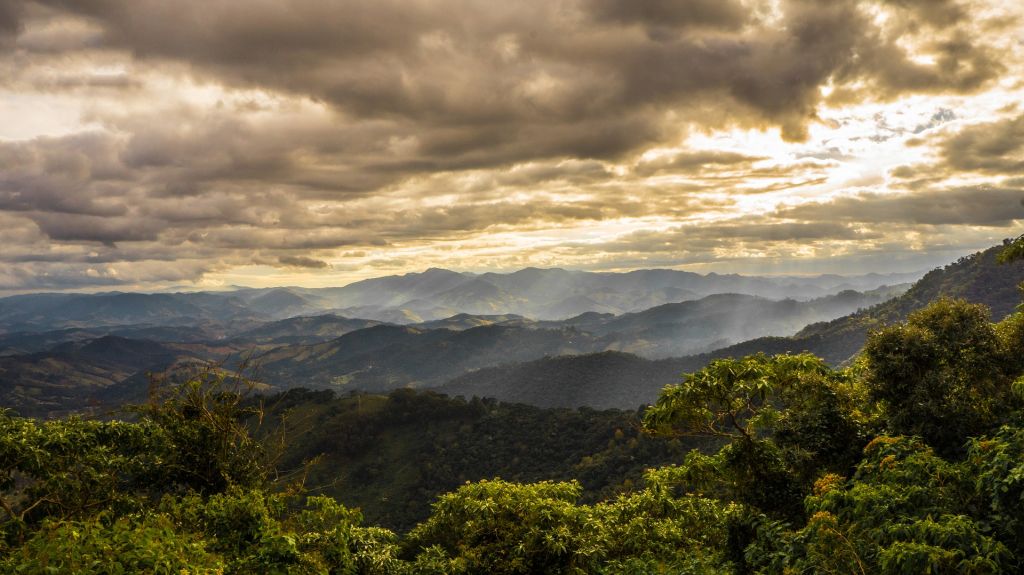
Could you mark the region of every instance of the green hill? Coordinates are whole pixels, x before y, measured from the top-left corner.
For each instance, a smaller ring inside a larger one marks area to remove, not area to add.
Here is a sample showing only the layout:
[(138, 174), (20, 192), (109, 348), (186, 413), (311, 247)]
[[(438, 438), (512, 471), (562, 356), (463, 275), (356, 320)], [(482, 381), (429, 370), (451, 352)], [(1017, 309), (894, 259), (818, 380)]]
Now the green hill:
[(306, 481), (313, 492), (330, 494), (349, 506), (360, 507), (368, 521), (403, 531), (428, 516), (434, 498), (469, 481), (498, 477), (512, 481), (579, 480), (584, 487), (584, 500), (596, 502), (638, 482), (645, 468), (679, 460), (690, 449), (718, 445), (708, 440), (669, 441), (650, 438), (640, 433), (638, 411), (547, 409), (489, 400), (450, 398), (431, 392), (397, 390), (386, 396), (358, 394), (335, 398), (333, 392), (296, 389), (263, 400), (270, 410), (263, 420), (270, 421), (287, 412), (288, 442), (281, 468), (297, 468), (305, 460), (322, 454)]

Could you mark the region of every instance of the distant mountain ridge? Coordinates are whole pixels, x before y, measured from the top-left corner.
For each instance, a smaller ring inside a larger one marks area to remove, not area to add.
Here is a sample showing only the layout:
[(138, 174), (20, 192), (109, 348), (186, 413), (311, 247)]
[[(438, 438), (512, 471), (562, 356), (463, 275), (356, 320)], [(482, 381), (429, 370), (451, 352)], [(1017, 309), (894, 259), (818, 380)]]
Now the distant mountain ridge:
[(869, 331), (904, 320), (912, 312), (941, 297), (962, 298), (973, 303), (983, 304), (991, 310), (993, 321), (999, 321), (1015, 311), (1022, 302), (1022, 293), (1019, 287), (1024, 281), (1024, 262), (1019, 261), (1003, 265), (995, 260), (1005, 246), (996, 246), (962, 258), (944, 267), (932, 270), (903, 294), (890, 300), (852, 314), (829, 321), (810, 324), (793, 336), (786, 338), (773, 337), (756, 339), (714, 351), (706, 357), (739, 356), (761, 351), (766, 353), (811, 352), (834, 364), (844, 363), (858, 353), (865, 341)]
[(433, 387), (477, 369), (556, 356), (611, 351), (627, 352), (653, 359), (698, 352), (761, 335), (794, 333), (815, 318), (836, 317), (887, 299), (891, 294), (884, 290), (871, 295), (848, 292), (804, 302), (792, 300), (775, 301), (748, 295), (721, 294), (676, 304), (667, 304), (634, 314), (616, 316), (590, 313), (563, 321), (534, 322), (518, 316), (455, 316), (446, 320), (407, 326), (383, 325), (348, 333), (335, 340), (309, 345), (289, 345), (276, 348), (256, 357), (263, 380), (280, 387), (318, 387), (378, 392), (406, 386)]
[(771, 277), (707, 274), (670, 270), (642, 270), (624, 273), (603, 273), (531, 268), (507, 274), (469, 274), (434, 268), (424, 272), (364, 280), (341, 287), (323, 288), (282, 287), (261, 289), (245, 288), (229, 291), (167, 293), (33, 294), (0, 298), (0, 333), (39, 332), (73, 328), (198, 326), (212, 337), (227, 337), (270, 321), (292, 317), (329, 314), (388, 323), (413, 324), (444, 319), (462, 313), (477, 315), (518, 315), (537, 320), (563, 320), (589, 312), (622, 314), (640, 311), (664, 304), (693, 300), (720, 293), (732, 293), (772, 299), (810, 300), (849, 290), (865, 291), (915, 280), (922, 274), (870, 274), (861, 276)]
[[(904, 320), (912, 312), (941, 297), (961, 298), (988, 306), (995, 322), (1016, 311), (1023, 299), (1018, 285), (1024, 283), (1024, 261), (1001, 266), (995, 259), (1004, 246), (995, 246), (930, 272), (900, 296), (834, 320), (809, 325), (791, 337), (761, 337), (697, 355), (654, 361), (630, 355), (601, 353), (559, 358), (549, 358), (472, 372), (439, 386), (437, 390), (454, 395), (491, 397), (504, 401), (520, 402), (547, 407), (575, 407), (580, 406), (632, 408), (639, 404), (653, 402), (664, 385), (680, 381), (683, 373), (697, 371), (715, 358), (740, 357), (759, 352), (770, 354), (811, 352), (836, 365), (848, 361), (860, 351), (869, 331)], [(589, 322), (613, 320), (591, 313)]]
[(405, 386), (436, 387), (475, 370), (548, 357), (628, 350), (654, 359), (683, 351), (706, 350), (753, 335), (791, 333), (810, 320), (834, 317), (889, 297), (888, 290), (867, 294), (848, 292), (804, 302), (792, 300), (775, 301), (748, 295), (723, 294), (619, 316), (589, 312), (565, 321), (534, 321), (518, 315), (459, 315), (409, 326), (348, 318), (330, 314), (296, 317), (242, 326), (232, 336), (202, 339), (203, 328), (126, 326), (67, 329), (45, 332), (0, 335), (0, 404), (15, 407), (24, 412), (50, 412), (74, 406), (116, 404), (116, 398), (144, 400), (148, 373), (171, 376), (194, 369), (202, 361), (227, 362), (224, 367), (236, 369), (244, 357), (251, 357), (258, 379), (277, 388), (303, 387), (384, 392)]
[[(997, 319), (1010, 312), (1020, 299), (1015, 285), (1024, 280), (1024, 265), (996, 266), (998, 246), (927, 274), (910, 288), (888, 287), (861, 293), (842, 291), (824, 297), (775, 299), (740, 293), (700, 294), (699, 289), (731, 285), (739, 288), (787, 289), (783, 280), (655, 270), (618, 274), (529, 269), (510, 274), (463, 274), (442, 270), (371, 280), (336, 289), (277, 288), (179, 294), (43, 294), (0, 299), (0, 405), (34, 413), (56, 413), (89, 405), (110, 407), (129, 397), (144, 398), (148, 372), (173, 375), (208, 361), (223, 362), (228, 370), (238, 365), (236, 358), (249, 353), (259, 365), (258, 378), (275, 387), (321, 387), (339, 390), (385, 391), (408, 386), (555, 406), (635, 407), (654, 398), (661, 387), (719, 357), (750, 354), (812, 351), (837, 364), (859, 351), (867, 330), (902, 318), (940, 295), (960, 296), (992, 306)], [(541, 306), (568, 293), (566, 286), (588, 286), (589, 291), (569, 296), (576, 302), (604, 304), (563, 319), (535, 319), (523, 314), (457, 312), (439, 319), (424, 319), (408, 308), (392, 307), (417, 299), (421, 312), (433, 302), (477, 302), (485, 312), (498, 308), (493, 302), (549, 295)], [(608, 312), (617, 301), (650, 302), (667, 294), (700, 296), (621, 313)], [(341, 302), (355, 303), (401, 320), (355, 319), (337, 311)], [(820, 276), (803, 293), (857, 282), (849, 278)]]
[(529, 268), (506, 274), (488, 273), (477, 275), (433, 268), (422, 273), (371, 279), (321, 292), (341, 314), (395, 322), (396, 312), (403, 311), (403, 317), (427, 321), (446, 318), (459, 313), (483, 315), (515, 314), (538, 320), (562, 320), (588, 312), (621, 314), (639, 311), (660, 305), (698, 299), (714, 294), (731, 293), (774, 299), (810, 300), (850, 290), (868, 291), (885, 286), (911, 282), (921, 277), (921, 273), (891, 274), (886, 275), (872, 274), (849, 277), (826, 275), (810, 277), (769, 277), (711, 274), (703, 275), (684, 271), (657, 269), (618, 273)]

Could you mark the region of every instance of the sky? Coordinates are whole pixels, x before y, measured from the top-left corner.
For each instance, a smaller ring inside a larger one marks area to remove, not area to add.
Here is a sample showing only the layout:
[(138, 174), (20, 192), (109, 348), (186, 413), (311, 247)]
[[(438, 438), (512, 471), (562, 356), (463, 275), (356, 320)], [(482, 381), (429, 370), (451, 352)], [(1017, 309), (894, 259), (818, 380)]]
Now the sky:
[(723, 273), (798, 274), (915, 271), (935, 267), (1024, 231), (1024, 4), (1017, 0), (234, 0), (0, 0), (0, 292), (223, 287), (233, 285), (342, 285), (363, 278), (442, 267), (462, 271), (510, 271), (529, 266), (611, 271), (661, 267)]

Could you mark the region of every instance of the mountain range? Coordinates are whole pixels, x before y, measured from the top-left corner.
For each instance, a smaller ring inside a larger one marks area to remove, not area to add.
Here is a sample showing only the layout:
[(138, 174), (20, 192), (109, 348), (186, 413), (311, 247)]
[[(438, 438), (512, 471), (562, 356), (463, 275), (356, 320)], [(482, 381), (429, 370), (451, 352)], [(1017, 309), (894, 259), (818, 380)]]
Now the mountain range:
[(226, 338), (270, 321), (292, 317), (327, 314), (398, 324), (412, 324), (441, 320), (460, 314), (481, 315), (520, 315), (537, 320), (562, 320), (588, 312), (622, 314), (723, 293), (751, 295), (769, 299), (810, 300), (849, 290), (866, 291), (915, 281), (922, 273), (853, 276), (765, 277), (692, 273), (672, 270), (644, 270), (625, 273), (604, 273), (530, 268), (507, 274), (469, 274), (434, 268), (423, 272), (365, 280), (337, 288), (240, 288), (228, 291), (161, 293), (58, 293), (30, 294), (0, 298), (0, 334), (95, 328), (188, 327), (196, 330), (201, 340)]
[[(875, 285), (904, 279), (908, 276), (762, 278), (654, 270), (616, 274), (530, 269), (508, 274), (466, 274), (440, 270), (368, 280), (339, 288), (279, 288), (167, 294), (37, 294), (0, 299), (0, 405), (29, 414), (46, 415), (75, 410), (95, 410), (145, 398), (151, 376), (181, 378), (212, 362), (229, 371), (248, 364), (261, 384), (278, 389), (298, 387), (377, 392), (406, 387), (435, 389), (451, 395), (483, 396), (550, 407), (635, 407), (653, 400), (662, 387), (715, 358), (759, 352), (811, 351), (838, 365), (859, 351), (868, 330), (898, 320), (942, 294), (989, 304), (998, 319), (1013, 310), (1019, 298), (1014, 286), (1024, 279), (1022, 266), (996, 266), (997, 247), (932, 271), (912, 285)], [(360, 317), (343, 313), (358, 309), (377, 317)]]

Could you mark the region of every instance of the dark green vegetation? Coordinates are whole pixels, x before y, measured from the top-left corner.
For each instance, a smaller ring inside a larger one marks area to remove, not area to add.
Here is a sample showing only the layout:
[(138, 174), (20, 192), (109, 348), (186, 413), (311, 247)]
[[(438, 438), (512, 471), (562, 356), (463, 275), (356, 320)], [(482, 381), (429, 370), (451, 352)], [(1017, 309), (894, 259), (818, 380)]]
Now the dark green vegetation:
[[(870, 332), (864, 349), (847, 367), (835, 368), (811, 354), (719, 358), (663, 390), (656, 404), (643, 412), (642, 427), (654, 440), (598, 426), (628, 420), (629, 414), (537, 410), (409, 392), (337, 399), (311, 391), (275, 397), (268, 403), (247, 402), (218, 376), (172, 388), (171, 397), (139, 409), (133, 422), (98, 422), (73, 418), (44, 422), (0, 415), (0, 573), (100, 573), (131, 572), (503, 574), (558, 573), (1020, 573), (1024, 563), (1024, 310), (991, 324), (987, 307), (945, 297), (907, 315), (906, 321)], [(306, 490), (334, 472), (301, 463), (320, 452), (323, 462), (344, 467), (336, 486), (342, 499), (365, 497), (358, 482), (389, 481), (426, 491), (434, 474), (439, 482), (472, 481), (434, 500), (430, 514), (406, 533), (362, 525), (360, 513)], [(530, 456), (487, 435), (511, 429), (543, 455), (544, 433), (565, 434), (565, 448), (550, 457), (573, 459), (610, 434), (606, 446), (572, 464), (575, 478), (567, 481), (543, 460), (521, 461), (519, 479), (552, 479), (530, 483), (494, 479), (474, 482), (468, 466), (500, 465), (500, 459)], [(616, 480), (636, 473), (633, 458), (676, 456), (677, 462), (649, 469), (640, 481)], [(656, 443), (697, 437), (707, 449), (681, 455)], [(411, 473), (401, 466), (426, 464), (416, 453), (438, 443), (431, 459), (445, 468)], [(439, 448), (442, 442), (465, 454), (445, 455)]]
[[(294, 390), (265, 399), (268, 423), (286, 416), (289, 444), (279, 464), (287, 468), (301, 467), (302, 462), (320, 456), (317, 464), (310, 469), (306, 487), (317, 493), (331, 495), (347, 505), (360, 507), (369, 522), (404, 531), (427, 517), (434, 498), (467, 482), (497, 477), (516, 482), (532, 482), (544, 480), (579, 480), (582, 500), (592, 502), (628, 490), (640, 481), (644, 468), (676, 461), (692, 448), (714, 449), (721, 441), (693, 439), (662, 441), (642, 433), (637, 411), (546, 409), (491, 400), (450, 398), (430, 392), (396, 390), (385, 396), (360, 394), (336, 399), (330, 391)], [(273, 431), (274, 426), (264, 426), (261, 432)]]

